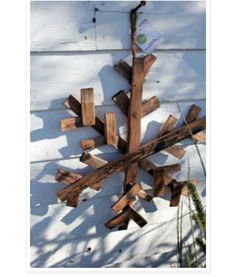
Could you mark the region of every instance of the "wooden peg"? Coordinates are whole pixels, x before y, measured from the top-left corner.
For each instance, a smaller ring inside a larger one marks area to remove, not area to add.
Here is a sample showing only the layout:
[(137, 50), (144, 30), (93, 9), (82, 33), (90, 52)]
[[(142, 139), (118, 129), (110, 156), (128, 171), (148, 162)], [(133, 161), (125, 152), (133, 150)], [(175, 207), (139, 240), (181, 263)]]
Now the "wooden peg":
[(93, 89), (91, 88), (87, 88), (85, 89), (81, 89), (81, 104), (82, 120), (83, 126), (91, 126), (95, 124), (95, 115), (94, 100), (94, 96)]
[(92, 149), (106, 144), (106, 141), (104, 136), (97, 136), (99, 137), (89, 139), (83, 140), (80, 141), (81, 148), (84, 150)]
[(111, 145), (117, 148), (118, 140), (118, 138), (116, 134), (116, 114), (113, 112), (107, 112), (109, 113), (105, 113), (104, 117), (105, 131), (105, 138), (108, 145)]

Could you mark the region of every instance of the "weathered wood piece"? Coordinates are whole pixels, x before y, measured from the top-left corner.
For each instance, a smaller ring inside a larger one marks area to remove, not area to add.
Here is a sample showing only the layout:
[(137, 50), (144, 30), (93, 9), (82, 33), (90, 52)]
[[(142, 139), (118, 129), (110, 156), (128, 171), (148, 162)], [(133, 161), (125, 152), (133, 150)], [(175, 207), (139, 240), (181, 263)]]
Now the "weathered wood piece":
[[(186, 197), (190, 194), (189, 193), (187, 185), (187, 181), (186, 181), (181, 193), (181, 194)], [(199, 180), (197, 179), (193, 179), (191, 180), (190, 180), (193, 185), (197, 186), (199, 184)]]
[(93, 149), (93, 148), (101, 146), (105, 144), (106, 142), (105, 137), (103, 136), (97, 136), (99, 137), (89, 139), (83, 140), (80, 141), (81, 148), (84, 150)]
[(206, 125), (206, 121), (205, 116), (192, 122), (187, 126), (185, 125), (182, 127), (173, 130), (161, 137), (155, 139), (144, 145), (137, 151), (133, 153), (129, 153), (117, 160), (109, 163), (98, 169), (88, 174), (74, 183), (59, 191), (58, 196), (61, 201), (66, 201), (68, 197), (80, 190), (81, 187), (85, 185), (90, 187), (92, 185), (101, 181), (115, 173), (120, 171), (129, 166), (136, 163), (141, 160), (174, 144), (190, 136), (190, 131), (194, 134), (199, 132), (205, 129)]
[(144, 79), (145, 77), (149, 72), (153, 64), (154, 64), (157, 59), (157, 57), (152, 54), (149, 54), (145, 56), (144, 59)]
[(116, 134), (116, 114), (113, 112), (108, 112), (104, 114), (105, 133), (105, 135), (106, 143), (109, 145), (115, 146), (113, 147), (117, 148), (118, 140), (118, 138)]
[[(126, 116), (128, 115), (129, 103), (130, 99), (129, 98), (125, 92), (121, 90), (116, 94), (114, 95), (112, 99)], [(143, 117), (147, 115), (155, 110), (160, 107), (160, 103), (159, 99), (155, 96), (154, 96), (150, 98), (150, 99), (142, 101), (141, 113), (141, 117)]]
[(201, 110), (201, 108), (194, 104), (190, 107), (190, 109), (185, 119), (187, 123), (189, 123), (195, 120), (199, 114)]
[(132, 69), (125, 61), (121, 60), (115, 65), (114, 66), (115, 70), (120, 74), (131, 83), (132, 75)]
[(120, 225), (129, 218), (130, 218), (136, 222), (140, 227), (142, 227), (147, 224), (147, 222), (135, 209), (128, 205), (123, 209), (121, 213), (118, 214), (107, 222), (106, 224), (105, 222), (105, 227), (111, 229), (119, 225)]
[(206, 139), (206, 135), (203, 131), (201, 132), (200, 132), (194, 135), (193, 136), (194, 139), (201, 143), (205, 143)]
[(80, 117), (77, 117), (73, 118), (68, 118), (61, 120), (61, 131), (69, 131), (82, 126), (82, 122)]
[(134, 198), (134, 197), (142, 188), (140, 184), (136, 183), (123, 195), (118, 199), (116, 203), (114, 203), (111, 207), (114, 212), (118, 212), (120, 211), (126, 206), (131, 203)]
[(96, 156), (86, 152), (83, 152), (83, 153), (80, 158), (80, 161), (85, 163), (95, 169), (100, 168), (108, 163), (108, 162), (103, 159), (100, 158)]
[(91, 126), (95, 124), (95, 113), (94, 100), (94, 96), (93, 89), (91, 88), (87, 88), (85, 89), (81, 89), (81, 102), (82, 116), (82, 120), (83, 126)]
[(152, 196), (142, 189), (140, 189), (137, 194), (139, 198), (149, 202), (154, 198)]
[(151, 174), (154, 175), (154, 172), (157, 171), (157, 172), (163, 170), (164, 170), (165, 174), (173, 173), (179, 171), (180, 171), (181, 167), (180, 164), (176, 164), (164, 166), (157, 166), (147, 159), (142, 159), (144, 160), (139, 161), (139, 165), (146, 171)]
[[(140, 146), (141, 126), (141, 113), (142, 93), (144, 78), (144, 58), (135, 58), (134, 56), (133, 61), (132, 80), (130, 100), (129, 108), (128, 113), (128, 121), (127, 127), (128, 129), (127, 140), (128, 148), (127, 146), (128, 154), (139, 150)], [(124, 187), (125, 189), (126, 184), (132, 183), (136, 183), (136, 177), (139, 164), (135, 163), (130, 166), (126, 168), (125, 180)]]
[[(159, 137), (166, 134), (167, 133), (172, 130), (177, 121), (177, 119), (172, 115), (171, 114), (163, 125), (157, 137)], [(172, 146), (164, 150), (169, 153), (175, 157), (179, 158), (180, 159), (184, 156), (185, 152), (185, 151), (182, 147), (175, 145)]]

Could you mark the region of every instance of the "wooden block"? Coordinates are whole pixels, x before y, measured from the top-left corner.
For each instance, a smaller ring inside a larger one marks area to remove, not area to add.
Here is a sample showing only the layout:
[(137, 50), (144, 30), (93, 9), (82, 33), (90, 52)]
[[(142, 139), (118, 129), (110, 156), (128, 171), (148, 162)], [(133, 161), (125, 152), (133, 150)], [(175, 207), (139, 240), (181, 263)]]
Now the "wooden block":
[(201, 108), (194, 104), (190, 107), (190, 109), (185, 119), (187, 123), (189, 123), (195, 120), (199, 114), (201, 110)]
[(119, 225), (120, 225), (130, 217), (133, 220), (141, 227), (142, 227), (147, 224), (147, 222), (135, 209), (128, 205), (122, 211), (122, 212), (118, 214), (107, 222), (105, 225), (105, 227), (111, 229)]
[(155, 62), (157, 59), (157, 57), (151, 54), (147, 55), (144, 58), (144, 77), (148, 74), (152, 66)]
[(124, 61), (120, 60), (116, 65), (114, 65), (115, 70), (119, 73), (131, 83), (132, 75), (132, 68)]
[(111, 145), (117, 148), (118, 140), (118, 138), (116, 134), (116, 114), (113, 112), (107, 112), (109, 113), (105, 113), (104, 117), (105, 131), (105, 138), (108, 145)]
[(140, 185), (141, 184), (136, 183), (122, 196), (118, 199), (116, 203), (114, 203), (111, 207), (114, 212), (118, 212), (124, 208), (126, 206), (131, 203), (135, 195), (137, 195), (138, 191), (140, 191), (142, 189)]
[(177, 120), (173, 115), (169, 115), (168, 119), (166, 121), (162, 126), (159, 132), (157, 137), (160, 137), (164, 135), (172, 130), (177, 121)]
[(160, 103), (159, 99), (155, 96), (151, 97), (150, 99), (142, 101), (141, 116), (142, 117), (146, 116), (147, 115), (155, 110), (160, 107)]
[(139, 198), (149, 202), (150, 201), (154, 198), (153, 197), (145, 191), (142, 189), (140, 189), (137, 194), (137, 195)]
[(198, 133), (194, 135), (193, 134), (193, 138), (197, 140), (197, 141), (201, 143), (205, 143), (206, 141), (206, 135), (203, 131)]
[(171, 190), (172, 195), (171, 198), (170, 205), (171, 207), (178, 206), (180, 199), (180, 195), (181, 197), (182, 190), (184, 186), (184, 182), (177, 182), (173, 181), (169, 186)]
[(85, 163), (95, 169), (100, 168), (107, 164), (108, 162), (103, 159), (100, 158), (96, 156), (86, 152), (83, 152), (83, 153), (80, 158), (80, 161)]
[(95, 115), (94, 100), (94, 96), (93, 89), (91, 88), (87, 88), (85, 89), (81, 89), (81, 104), (82, 120), (83, 126), (91, 126), (95, 124)]
[(119, 91), (119, 92), (115, 94), (112, 98), (113, 100), (125, 115), (129, 114), (128, 113), (129, 105), (129, 100), (130, 102), (129, 98), (126, 93), (122, 90)]
[(75, 118), (69, 118), (61, 120), (61, 131), (69, 131), (79, 127), (83, 125), (82, 124), (81, 118), (77, 117)]
[(154, 179), (153, 188), (153, 195), (156, 196), (163, 197), (165, 195), (166, 191), (166, 187), (164, 183), (164, 176), (165, 174), (163, 170), (161, 172), (160, 170), (158, 171), (159, 172), (155, 171), (153, 181)]
[(151, 174), (154, 174), (155, 171), (164, 170), (165, 174), (173, 173), (176, 172), (180, 171), (181, 167), (180, 164), (176, 164), (164, 166), (157, 166), (147, 159), (142, 159), (144, 160), (139, 161), (139, 165), (146, 171)]
[(58, 169), (56, 173), (55, 180), (58, 180), (56, 181), (61, 182), (67, 185), (69, 185), (73, 183), (83, 177), (82, 175), (75, 173), (74, 173), (60, 169)]
[(99, 137), (89, 139), (83, 140), (80, 141), (81, 148), (84, 150), (92, 149), (106, 144), (106, 141), (104, 136), (97, 136)]
[(182, 159), (182, 158), (185, 154), (186, 151), (181, 147), (177, 145), (173, 145), (173, 146), (166, 148), (165, 151), (177, 158)]

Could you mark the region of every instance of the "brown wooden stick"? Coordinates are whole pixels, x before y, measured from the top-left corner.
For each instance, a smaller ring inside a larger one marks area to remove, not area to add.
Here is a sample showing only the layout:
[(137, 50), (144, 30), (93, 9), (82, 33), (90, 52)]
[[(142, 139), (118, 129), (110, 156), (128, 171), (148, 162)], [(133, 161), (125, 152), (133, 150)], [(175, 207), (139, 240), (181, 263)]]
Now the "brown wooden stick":
[[(130, 101), (128, 115), (128, 136), (127, 134), (128, 154), (138, 150), (140, 147), (141, 125), (141, 113), (142, 93), (144, 78), (144, 58), (133, 58), (132, 82), (131, 91)], [(136, 177), (138, 168), (138, 164), (133, 164), (126, 168), (125, 180), (124, 187), (124, 191), (126, 191), (126, 184), (135, 183), (136, 181)]]
[(160, 107), (160, 103), (159, 99), (155, 96), (151, 97), (150, 99), (142, 101), (141, 113), (141, 117), (143, 117), (147, 115), (155, 110)]
[(83, 126), (91, 126), (95, 124), (95, 112), (94, 101), (94, 97), (93, 88), (87, 88), (85, 89), (81, 89), (81, 106), (82, 120)]
[(107, 222), (105, 223), (105, 227), (111, 229), (117, 226), (122, 224), (123, 222), (127, 220), (127, 218), (131, 218), (141, 227), (148, 223), (147, 222), (135, 209), (128, 205), (123, 209), (121, 213), (118, 214)]
[(111, 207), (114, 212), (118, 212), (120, 211), (126, 206), (131, 203), (135, 195), (142, 189), (140, 185), (141, 184), (136, 183), (123, 195), (118, 199), (116, 203), (114, 203)]
[(199, 114), (201, 110), (201, 108), (194, 104), (190, 107), (190, 109), (185, 119), (187, 123), (189, 123), (195, 120)]
[(61, 131), (69, 131), (82, 126), (82, 122), (80, 117), (75, 117), (77, 118), (68, 118), (61, 120)]
[(101, 146), (105, 144), (106, 142), (105, 137), (103, 136), (97, 136), (99, 137), (89, 139), (83, 140), (80, 141), (81, 148), (84, 150), (93, 149), (93, 148)]
[(121, 60), (115, 65), (114, 66), (115, 70), (120, 74), (131, 83), (132, 75), (132, 69), (125, 61)]
[(108, 163), (108, 162), (103, 159), (100, 158), (96, 156), (86, 152), (83, 152), (83, 153), (80, 158), (80, 161), (85, 163), (95, 169), (100, 168)]
[(105, 135), (106, 143), (109, 145), (115, 146), (113, 147), (117, 148), (118, 140), (118, 138), (116, 134), (116, 114), (113, 112), (108, 112), (104, 114), (105, 133)]
[(58, 196), (61, 201), (65, 201), (69, 197), (71, 193), (75, 193), (80, 190), (80, 187), (84, 185), (89, 186), (101, 181), (115, 173), (120, 171), (129, 166), (147, 157), (168, 147), (190, 136), (190, 131), (194, 134), (205, 129), (206, 125), (205, 117), (192, 121), (188, 126), (184, 125), (184, 126), (174, 130), (165, 135), (150, 142), (144, 145), (137, 151), (133, 153), (129, 153), (125, 155), (121, 158), (115, 161), (111, 162), (96, 170), (88, 174), (73, 184), (63, 189), (58, 192)]

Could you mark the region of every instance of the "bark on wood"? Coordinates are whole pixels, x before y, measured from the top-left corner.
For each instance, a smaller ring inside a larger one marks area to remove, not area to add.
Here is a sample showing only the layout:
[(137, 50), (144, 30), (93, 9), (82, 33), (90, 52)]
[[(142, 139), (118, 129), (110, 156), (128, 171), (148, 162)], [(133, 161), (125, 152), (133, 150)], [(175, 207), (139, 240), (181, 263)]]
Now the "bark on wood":
[(70, 195), (79, 191), (81, 187), (85, 185), (90, 186), (101, 181), (115, 173), (120, 171), (129, 166), (138, 162), (138, 161), (143, 159), (172, 145), (190, 136), (189, 129), (194, 134), (201, 131), (205, 129), (206, 125), (205, 117), (192, 121), (188, 126), (184, 125), (185, 126), (173, 130), (167, 134), (148, 143), (144, 145), (137, 151), (133, 153), (129, 153), (117, 160), (109, 163), (98, 169), (88, 174), (79, 180), (63, 189), (58, 192), (58, 196), (61, 201), (65, 201)]
[(111, 145), (117, 148), (118, 140), (118, 138), (116, 134), (116, 114), (113, 112), (108, 112), (104, 115), (105, 133), (106, 144)]
[(190, 107), (190, 109), (185, 119), (187, 123), (189, 123), (195, 120), (199, 114), (201, 110), (201, 108), (194, 104)]
[(68, 118), (61, 120), (61, 131), (69, 131), (79, 127), (82, 126), (82, 122), (80, 117), (75, 117), (77, 118)]
[(95, 115), (94, 98), (93, 88), (88, 88), (86, 89), (81, 89), (81, 102), (82, 116), (82, 120), (83, 126), (91, 126), (95, 124)]
[(121, 213), (120, 213), (108, 221), (104, 226), (110, 229), (111, 229), (119, 225), (120, 225), (129, 218), (130, 218), (136, 222), (140, 227), (143, 227), (147, 222), (135, 209), (130, 206), (126, 206)]
[(97, 136), (99, 137), (89, 139), (83, 140), (80, 141), (81, 148), (84, 150), (92, 149), (103, 145), (106, 144), (106, 141), (104, 136)]
[[(129, 104), (130, 100), (126, 93), (125, 92), (121, 90), (115, 95), (114, 95), (112, 99), (126, 116), (128, 115)], [(150, 99), (142, 101), (141, 113), (141, 117), (143, 117), (147, 115), (155, 110), (160, 107), (160, 103), (158, 98), (155, 96), (154, 96), (150, 98)]]
[[(127, 139), (128, 147), (128, 154), (139, 150), (140, 146), (141, 126), (141, 113), (142, 93), (144, 77), (144, 58), (133, 58), (132, 77), (132, 81), (130, 101), (128, 115), (128, 127), (127, 125), (128, 131)], [(125, 180), (125, 184), (134, 183), (136, 182), (136, 177), (139, 164), (135, 163), (130, 166), (126, 168)]]
[(142, 188), (140, 184), (136, 183), (123, 195), (118, 199), (116, 203), (114, 203), (111, 207), (114, 212), (118, 212), (120, 211), (126, 206), (131, 203), (134, 197)]

